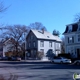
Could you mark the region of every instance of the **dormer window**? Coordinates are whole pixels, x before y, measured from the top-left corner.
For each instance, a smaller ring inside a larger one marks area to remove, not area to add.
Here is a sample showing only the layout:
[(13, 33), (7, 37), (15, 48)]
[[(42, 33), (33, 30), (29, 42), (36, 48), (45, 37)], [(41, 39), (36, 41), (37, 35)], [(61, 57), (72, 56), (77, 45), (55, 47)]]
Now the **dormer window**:
[(68, 32), (71, 32), (72, 30), (72, 25), (69, 25), (68, 28)]

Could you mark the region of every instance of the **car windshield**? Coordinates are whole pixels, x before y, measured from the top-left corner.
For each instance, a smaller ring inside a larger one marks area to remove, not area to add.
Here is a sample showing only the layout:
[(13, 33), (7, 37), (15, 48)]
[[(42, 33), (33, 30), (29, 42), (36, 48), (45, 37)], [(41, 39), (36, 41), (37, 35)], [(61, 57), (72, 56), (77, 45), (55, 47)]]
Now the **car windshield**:
[(59, 58), (66, 59), (68, 58), (62, 57)]

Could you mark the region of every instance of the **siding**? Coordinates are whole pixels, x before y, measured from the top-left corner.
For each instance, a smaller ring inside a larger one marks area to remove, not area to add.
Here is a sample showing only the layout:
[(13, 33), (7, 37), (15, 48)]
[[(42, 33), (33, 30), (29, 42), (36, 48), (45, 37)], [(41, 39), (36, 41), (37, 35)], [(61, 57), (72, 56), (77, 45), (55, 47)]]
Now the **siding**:
[[(37, 48), (37, 39), (33, 33), (31, 31), (29, 35), (28, 34), (26, 45), (27, 49), (31, 49), (34, 48), (33, 43), (35, 40), (35, 48)], [(31, 39), (31, 36), (33, 36), (33, 39)], [(30, 43), (30, 48), (29, 45), (29, 41)]]
[[(38, 40), (38, 51), (40, 51), (40, 49), (44, 49), (44, 53), (46, 56), (47, 51), (50, 49), (52, 49), (55, 54), (58, 54), (55, 50), (58, 49), (60, 49), (59, 53), (61, 52), (61, 44), (60, 43), (52, 42), (52, 47), (49, 47), (49, 41), (44, 41), (44, 47), (40, 47), (40, 40)], [(57, 46), (58, 46), (58, 47), (57, 48)]]

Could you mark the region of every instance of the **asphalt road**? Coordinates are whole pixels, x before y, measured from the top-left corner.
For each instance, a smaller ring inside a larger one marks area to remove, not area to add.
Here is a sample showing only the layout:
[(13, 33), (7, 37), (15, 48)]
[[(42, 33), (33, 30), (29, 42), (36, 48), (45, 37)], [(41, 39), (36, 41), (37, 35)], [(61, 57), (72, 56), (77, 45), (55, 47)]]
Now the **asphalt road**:
[(5, 61), (4, 63), (0, 63), (0, 74), (2, 74), (8, 76), (10, 75), (8, 74), (12, 74), (18, 76), (18, 80), (45, 80), (43, 79), (48, 80), (73, 80), (73, 74), (75, 73), (79, 73), (80, 75), (80, 66), (78, 66), (67, 64), (59, 64), (45, 63), (41, 63), (43, 62), (39, 63), (38, 62), (36, 63), (37, 62), (31, 63), (26, 63), (28, 62), (21, 63), (19, 62), (15, 63), (17, 62), (11, 63), (7, 62), (7, 64)]

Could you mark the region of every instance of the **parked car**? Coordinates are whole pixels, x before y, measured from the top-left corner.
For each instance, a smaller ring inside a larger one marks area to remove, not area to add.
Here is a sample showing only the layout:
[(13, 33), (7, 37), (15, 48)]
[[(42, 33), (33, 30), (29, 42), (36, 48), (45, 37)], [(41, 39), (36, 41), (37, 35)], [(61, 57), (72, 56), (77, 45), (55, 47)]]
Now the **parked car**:
[(17, 58), (15, 57), (10, 57), (10, 60), (13, 61), (17, 61)]
[(71, 63), (71, 60), (66, 58), (61, 57), (57, 57), (55, 58), (50, 62), (57, 63)]
[(16, 57), (12, 56), (13, 57), (9, 57), (8, 60), (11, 61), (21, 61), (21, 58), (20, 57)]
[(76, 65), (80, 65), (80, 60), (75, 60), (73, 64)]
[(17, 57), (17, 61), (21, 61), (21, 58), (19, 57)]

